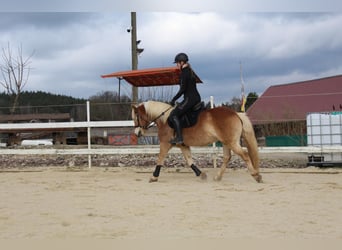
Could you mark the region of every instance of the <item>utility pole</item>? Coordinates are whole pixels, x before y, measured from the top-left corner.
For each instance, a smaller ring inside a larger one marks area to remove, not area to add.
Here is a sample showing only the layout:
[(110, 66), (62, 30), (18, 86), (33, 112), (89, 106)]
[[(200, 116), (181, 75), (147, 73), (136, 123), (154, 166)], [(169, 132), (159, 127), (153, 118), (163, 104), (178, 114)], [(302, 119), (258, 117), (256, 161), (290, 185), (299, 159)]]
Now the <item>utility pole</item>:
[[(138, 68), (137, 41), (137, 35), (136, 16), (136, 12), (131, 12), (131, 40), (132, 58), (132, 70), (136, 70)], [(133, 103), (137, 103), (138, 101), (138, 88), (134, 86), (132, 86), (132, 101)]]
[[(138, 68), (138, 55), (142, 53), (145, 50), (142, 48), (138, 48), (138, 46), (141, 41), (142, 40), (137, 40), (137, 31), (136, 16), (136, 12), (131, 12), (131, 25), (130, 29), (126, 29), (128, 30), (126, 31), (131, 33), (131, 38), (132, 58), (132, 70), (137, 70)], [(136, 104), (138, 101), (138, 87), (132, 86), (132, 102)]]

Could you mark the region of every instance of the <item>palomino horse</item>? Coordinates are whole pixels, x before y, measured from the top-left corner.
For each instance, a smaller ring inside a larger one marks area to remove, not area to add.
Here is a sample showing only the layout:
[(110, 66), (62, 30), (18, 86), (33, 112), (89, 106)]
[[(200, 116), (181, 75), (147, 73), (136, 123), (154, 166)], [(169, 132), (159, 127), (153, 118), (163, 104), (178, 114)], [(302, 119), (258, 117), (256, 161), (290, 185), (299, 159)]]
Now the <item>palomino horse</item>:
[[(205, 110), (200, 113), (197, 123), (191, 127), (182, 129), (184, 145), (179, 146), (182, 152), (188, 166), (190, 166), (197, 176), (206, 179), (206, 174), (200, 170), (194, 165), (191, 153), (190, 146), (205, 146), (217, 141), (221, 142), (223, 146), (223, 162), (221, 167), (214, 179), (221, 180), (225, 171), (227, 165), (231, 157), (231, 150), (242, 158), (246, 162), (248, 170), (257, 182), (262, 182), (262, 178), (259, 172), (259, 159), (257, 143), (252, 125), (248, 117), (243, 113), (238, 113), (227, 107), (219, 107), (211, 109)], [(132, 118), (135, 124), (135, 134), (142, 137), (148, 128), (155, 124), (157, 125), (160, 144), (160, 150), (156, 168), (149, 182), (154, 182), (158, 180), (161, 168), (164, 163), (165, 158), (168, 152), (173, 146), (169, 142), (174, 135), (174, 130), (168, 124), (167, 119), (173, 107), (167, 103), (152, 101), (148, 101), (136, 105), (132, 105)], [(247, 147), (247, 153), (240, 145), (240, 138), (242, 137)]]

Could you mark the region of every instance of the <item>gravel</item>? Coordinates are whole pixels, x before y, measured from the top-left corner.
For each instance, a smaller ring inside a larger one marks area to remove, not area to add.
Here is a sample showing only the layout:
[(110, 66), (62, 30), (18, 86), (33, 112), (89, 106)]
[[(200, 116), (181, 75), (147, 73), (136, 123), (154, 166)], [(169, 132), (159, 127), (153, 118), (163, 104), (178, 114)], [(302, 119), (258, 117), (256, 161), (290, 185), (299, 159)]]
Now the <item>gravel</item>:
[[(88, 167), (88, 155), (0, 155), (0, 169), (22, 168), (39, 167)], [(155, 154), (128, 154), (126, 155), (92, 155), (92, 167), (154, 167), (158, 156)], [(260, 155), (260, 168), (302, 168), (306, 167), (307, 159), (306, 155), (285, 154), (277, 153), (279, 154)], [(178, 168), (187, 167), (182, 154), (174, 154), (176, 153), (167, 155), (164, 166), (171, 168)], [(209, 154), (193, 154), (194, 164), (201, 168), (209, 168), (213, 167), (213, 155)], [(246, 166), (244, 162), (237, 156), (233, 156), (228, 166), (230, 168), (245, 168)], [(218, 166), (222, 165), (222, 157), (219, 155), (216, 160)]]

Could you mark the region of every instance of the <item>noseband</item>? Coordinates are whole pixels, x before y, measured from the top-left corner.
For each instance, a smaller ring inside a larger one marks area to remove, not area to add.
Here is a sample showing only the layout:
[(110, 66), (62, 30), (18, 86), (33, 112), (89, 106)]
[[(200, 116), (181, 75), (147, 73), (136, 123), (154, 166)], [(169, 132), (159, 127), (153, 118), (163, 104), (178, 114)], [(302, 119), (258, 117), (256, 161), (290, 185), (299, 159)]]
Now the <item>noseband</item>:
[[(146, 129), (146, 130), (153, 126), (154, 121), (150, 121), (143, 118), (138, 114), (140, 113), (135, 113), (135, 114), (137, 118), (137, 125), (133, 126), (136, 128), (138, 127), (139, 128)], [(140, 119), (145, 122), (146, 122), (147, 125), (141, 125), (140, 123)]]

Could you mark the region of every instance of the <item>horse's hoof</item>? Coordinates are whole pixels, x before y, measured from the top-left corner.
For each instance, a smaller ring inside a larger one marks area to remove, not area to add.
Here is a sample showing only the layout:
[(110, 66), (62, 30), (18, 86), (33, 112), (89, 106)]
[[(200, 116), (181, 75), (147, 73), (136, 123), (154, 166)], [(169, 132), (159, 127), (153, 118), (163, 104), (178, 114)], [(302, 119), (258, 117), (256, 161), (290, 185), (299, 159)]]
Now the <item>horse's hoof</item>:
[(202, 172), (200, 175), (201, 180), (206, 180), (207, 178), (207, 177), (206, 173)]
[(214, 179), (214, 181), (221, 181), (222, 180), (222, 176), (215, 176)]
[(252, 177), (259, 183), (263, 183), (262, 176), (259, 174), (257, 174)]
[(150, 178), (149, 183), (156, 182), (158, 181), (158, 178), (153, 176), (153, 177)]

